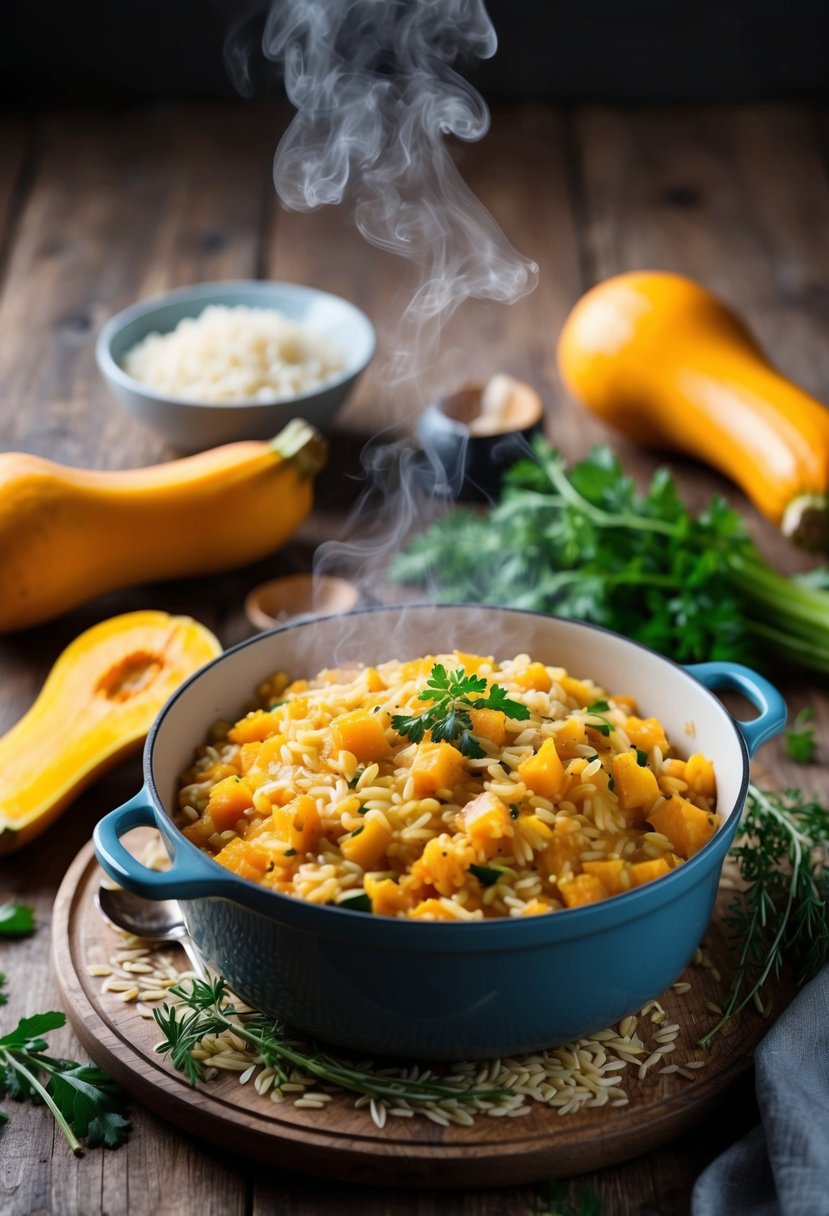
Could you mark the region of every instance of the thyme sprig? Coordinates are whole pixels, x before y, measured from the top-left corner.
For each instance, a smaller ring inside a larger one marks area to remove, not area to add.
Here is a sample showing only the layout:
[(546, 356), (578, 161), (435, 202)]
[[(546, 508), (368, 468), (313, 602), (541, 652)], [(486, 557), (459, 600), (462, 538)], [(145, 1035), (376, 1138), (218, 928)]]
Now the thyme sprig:
[(721, 1018), (698, 1042), (706, 1048), (725, 1023), (751, 1003), (762, 1007), (762, 994), (767, 981), (778, 978), (785, 964), (790, 965), (798, 988), (816, 975), (829, 956), (829, 811), (817, 801), (806, 799), (798, 789), (784, 792), (764, 791), (750, 785), (738, 835), (730, 853), (740, 866), (744, 889), (736, 894), (725, 917), (726, 928), (737, 952), (737, 965)]
[(509, 1092), (503, 1089), (467, 1087), (462, 1077), (409, 1079), (364, 1067), (356, 1067), (323, 1051), (314, 1044), (304, 1045), (291, 1037), (280, 1022), (258, 1012), (238, 1009), (228, 997), (225, 982), (220, 978), (206, 980), (190, 979), (170, 988), (170, 994), (177, 998), (178, 1004), (166, 1004), (154, 1010), (154, 1018), (166, 1037), (155, 1049), (161, 1054), (169, 1054), (172, 1065), (185, 1074), (193, 1087), (205, 1077), (205, 1066), (192, 1055), (206, 1035), (230, 1031), (245, 1041), (253, 1051), (252, 1060), (274, 1070), (276, 1087), (289, 1081), (293, 1069), (297, 1068), (322, 1082), (364, 1096), (423, 1104), (449, 1099), (465, 1102), (481, 1099), (496, 1100)]

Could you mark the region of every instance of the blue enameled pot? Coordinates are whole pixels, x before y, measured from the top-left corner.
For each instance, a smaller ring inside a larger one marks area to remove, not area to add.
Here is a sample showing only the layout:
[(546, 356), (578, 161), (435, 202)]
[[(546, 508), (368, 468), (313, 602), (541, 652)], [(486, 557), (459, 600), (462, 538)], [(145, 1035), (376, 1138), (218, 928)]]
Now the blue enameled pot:
[[(342, 616), (304, 621), (252, 638), (211, 662), (182, 686), (163, 709), (150, 732), (144, 753), (145, 785), (138, 795), (99, 822), (94, 836), (98, 859), (106, 872), (128, 889), (151, 899), (178, 899), (191, 934), (205, 960), (244, 1000), (321, 1040), (364, 1053), (447, 1059), (473, 1059), (525, 1052), (580, 1037), (617, 1021), (667, 989), (689, 962), (709, 922), (724, 858), (734, 837), (748, 786), (750, 753), (784, 726), (786, 711), (782, 697), (766, 680), (745, 667), (720, 661), (683, 668), (618, 635), (584, 624), (516, 610), (441, 605), (371, 609)], [(521, 653), (636, 698), (643, 716), (657, 716), (680, 751), (701, 751), (714, 761), (723, 826), (693, 859), (656, 881), (600, 903), (537, 917), (459, 924), (400, 920), (310, 904), (269, 891), (224, 869), (186, 839), (172, 822), (178, 780), (214, 722), (240, 715), (258, 683), (280, 669), (298, 678), (353, 660), (369, 664), (455, 649), (505, 658)], [(149, 871), (128, 852), (119, 838), (140, 824), (159, 828), (172, 861), (169, 872)], [(724, 688), (740, 690), (759, 711), (751, 721), (736, 721), (711, 691)]]

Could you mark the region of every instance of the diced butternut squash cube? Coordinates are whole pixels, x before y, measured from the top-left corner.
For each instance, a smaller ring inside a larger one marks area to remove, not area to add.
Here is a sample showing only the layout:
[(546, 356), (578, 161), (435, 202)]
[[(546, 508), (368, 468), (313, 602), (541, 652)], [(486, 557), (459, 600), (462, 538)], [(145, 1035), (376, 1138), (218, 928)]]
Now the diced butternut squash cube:
[(512, 836), (515, 832), (508, 806), (500, 799), (489, 791), (485, 791), (466, 804), (461, 813), (464, 830), (473, 842), (497, 841)]
[(300, 795), (293, 804), (294, 814), (290, 834), (290, 845), (299, 853), (312, 853), (316, 851), (323, 831), (323, 825), (314, 799), (307, 795)]
[(492, 665), (493, 661), (492, 655), (487, 657), (460, 651), (456, 651), (455, 655), (458, 665), (463, 667), (466, 674), (476, 674), (483, 665)]
[(423, 658), (404, 662), (401, 666), (401, 677), (403, 682), (425, 678), (430, 674), (435, 662), (434, 657), (428, 656)]
[(564, 674), (558, 682), (566, 694), (575, 701), (580, 707), (584, 708), (602, 697), (604, 692), (591, 682), (579, 680)]
[(391, 833), (381, 818), (372, 816), (366, 819), (364, 825), (348, 835), (341, 838), (339, 843), (341, 851), (346, 860), (354, 862), (366, 870), (378, 869), (391, 840)]
[(648, 820), (656, 831), (661, 833), (668, 838), (677, 854), (687, 860), (702, 848), (713, 835), (719, 825), (719, 816), (711, 812), (700, 809), (684, 798), (678, 795), (673, 795), (648, 814)]
[(410, 917), (416, 919), (451, 921), (458, 919), (451, 910), (442, 903), (440, 899), (430, 898), (417, 904), (411, 912)]
[(309, 683), (307, 679), (297, 679), (288, 685), (284, 692), (291, 695), (307, 691), (309, 688)]
[(239, 751), (239, 763), (242, 774), (247, 774), (255, 763), (259, 752), (260, 744), (254, 741), (242, 744)]
[(646, 817), (646, 812), (660, 796), (659, 786), (652, 769), (639, 765), (635, 751), (629, 751), (615, 754), (612, 761), (612, 772), (614, 784), (614, 791), (618, 797), (621, 808), (629, 822), (643, 823)]
[(244, 878), (259, 883), (272, 866), (272, 859), (267, 849), (260, 845), (237, 837), (229, 842), (214, 858), (218, 863)]
[(242, 744), (240, 748), (240, 767), (243, 774), (248, 775), (257, 774), (261, 777), (282, 763), (281, 750), (285, 740), (282, 734), (274, 734), (261, 742), (253, 741)]
[(560, 874), (568, 862), (572, 865), (587, 846), (579, 825), (575, 820), (568, 818), (558, 818), (553, 827), (553, 839), (540, 857), (541, 868), (549, 875), (555, 877)]
[(565, 782), (565, 770), (552, 738), (546, 738), (539, 751), (519, 764), (518, 772), (527, 787), (537, 794), (548, 799), (560, 793)]
[(700, 753), (693, 753), (687, 761), (685, 768), (685, 779), (689, 787), (697, 794), (705, 798), (714, 799), (716, 792), (716, 784), (713, 764), (707, 757)]
[(415, 882), (432, 887), (444, 896), (453, 896), (465, 884), (469, 864), (473, 861), (474, 856), (469, 847), (456, 838), (444, 833), (427, 843), (420, 858), (412, 866), (411, 873)]
[(209, 814), (204, 814), (197, 820), (187, 825), (182, 830), (184, 836), (199, 848), (207, 848), (209, 839), (217, 830)]
[(506, 715), (501, 711), (483, 708), (470, 710), (470, 717), (472, 721), (472, 733), (477, 736), (488, 739), (496, 745), (501, 746), (506, 738)]
[(358, 795), (349, 795), (336, 805), (334, 813), (341, 818), (345, 816), (353, 816), (358, 814), (363, 804)]
[(464, 757), (457, 749), (444, 741), (438, 743), (426, 742), (419, 744), (410, 770), (416, 798), (434, 797), (440, 790), (451, 790), (464, 774)]
[(659, 747), (664, 754), (668, 749), (668, 742), (663, 728), (660, 722), (655, 718), (642, 719), (636, 716), (631, 716), (626, 719), (624, 728), (634, 746), (648, 753), (654, 747)]
[(665, 857), (638, 862), (630, 864), (630, 878), (632, 886), (640, 886), (659, 878), (670, 872), (671, 867)]
[(576, 749), (587, 744), (587, 737), (584, 722), (580, 719), (571, 717), (565, 720), (554, 735), (557, 750), (564, 759), (574, 758), (578, 753)]
[(381, 915), (394, 916), (403, 911), (407, 911), (411, 906), (411, 899), (407, 891), (391, 878), (375, 879), (371, 875), (367, 875), (364, 881), (364, 889), (371, 901), (372, 913)]
[(563, 900), (568, 908), (586, 905), (601, 901), (607, 897), (607, 892), (599, 879), (587, 873), (581, 873), (574, 877), (559, 881), (558, 886)]
[(601, 882), (608, 894), (613, 895), (622, 893), (630, 888), (630, 879), (627, 862), (620, 858), (609, 858), (582, 862), (582, 868), (585, 873), (593, 876)]
[(332, 740), (335, 753), (344, 750), (350, 752), (362, 763), (369, 763), (380, 760), (387, 756), (391, 749), (381, 722), (379, 716), (364, 709), (358, 709), (339, 715), (331, 725)]
[(272, 815), (274, 828), (276, 835), (298, 853), (306, 854), (315, 852), (323, 833), (323, 826), (314, 798), (304, 794), (298, 796), (283, 806), (275, 806)]
[(252, 805), (252, 790), (242, 778), (236, 776), (225, 778), (216, 784), (210, 792), (207, 809), (213, 822), (215, 831), (222, 832), (235, 827), (237, 822)]
[(228, 733), (228, 738), (233, 742), (241, 744), (263, 740), (275, 733), (278, 729), (277, 711), (256, 710), (248, 714), (234, 725)]
[(635, 697), (625, 694), (614, 694), (609, 699), (612, 704), (624, 710), (629, 714), (635, 714), (637, 707), (637, 701)]
[(536, 836), (540, 837), (543, 841), (548, 842), (554, 838), (553, 828), (547, 823), (534, 814), (523, 816), (519, 821), (522, 827), (530, 829)]
[(515, 681), (521, 688), (535, 691), (548, 692), (552, 685), (552, 678), (547, 668), (541, 662), (532, 662), (520, 674), (516, 676)]
[(376, 692), (383, 691), (387, 686), (375, 667), (368, 667), (366, 670), (366, 686), (368, 692)]
[(541, 899), (534, 898), (528, 902), (521, 911), (520, 915), (525, 916), (533, 916), (548, 913), (553, 910), (550, 905), (545, 903)]

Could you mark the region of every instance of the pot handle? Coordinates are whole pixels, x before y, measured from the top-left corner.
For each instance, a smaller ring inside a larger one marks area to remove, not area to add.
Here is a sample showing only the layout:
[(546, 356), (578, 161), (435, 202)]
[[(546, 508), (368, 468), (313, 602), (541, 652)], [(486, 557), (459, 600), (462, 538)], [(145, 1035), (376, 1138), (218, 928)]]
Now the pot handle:
[(735, 720), (745, 740), (750, 756), (754, 754), (760, 745), (781, 732), (787, 720), (787, 707), (782, 695), (771, 683), (750, 668), (737, 663), (726, 661), (713, 661), (704, 663), (687, 665), (686, 670), (707, 688), (713, 691), (721, 689), (734, 689), (741, 692), (759, 711), (758, 716), (750, 721)]
[(146, 826), (157, 827), (156, 813), (146, 785), (137, 795), (99, 821), (94, 829), (93, 838), (97, 860), (108, 876), (131, 892), (152, 900), (179, 899), (221, 894), (226, 883), (220, 867), (216, 867), (200, 853), (181, 848), (174, 843), (170, 870), (153, 871), (131, 855), (121, 842), (121, 836), (132, 828)]

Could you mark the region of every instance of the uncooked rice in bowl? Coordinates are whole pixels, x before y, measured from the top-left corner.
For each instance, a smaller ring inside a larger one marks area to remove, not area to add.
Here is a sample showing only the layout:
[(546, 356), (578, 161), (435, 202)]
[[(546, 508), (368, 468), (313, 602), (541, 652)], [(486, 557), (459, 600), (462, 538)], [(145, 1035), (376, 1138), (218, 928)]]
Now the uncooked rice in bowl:
[(151, 333), (125, 354), (122, 368), (137, 381), (166, 396), (207, 403), (251, 403), (293, 398), (320, 386), (344, 371), (344, 355), (328, 339), (275, 310), (238, 306), (208, 305), (197, 318), (184, 318), (167, 334)]
[[(277, 674), (258, 687), (259, 705), (234, 724), (219, 724), (181, 781), (177, 822), (187, 837), (228, 869), (271, 890), (312, 902), (396, 917), (459, 922), (550, 913), (603, 900), (664, 876), (699, 850), (719, 827), (713, 764), (699, 752), (685, 759), (676, 756), (658, 719), (640, 717), (634, 700), (522, 655), (506, 661), (457, 652), (357, 669), (324, 671), (310, 681)], [(491, 708), (470, 710), (476, 755), (466, 755), (449, 741), (411, 740), (392, 726), (395, 716), (420, 714), (431, 704), (420, 697), (436, 666), (485, 679), (488, 692), (496, 686), (529, 711), (524, 721)]]

